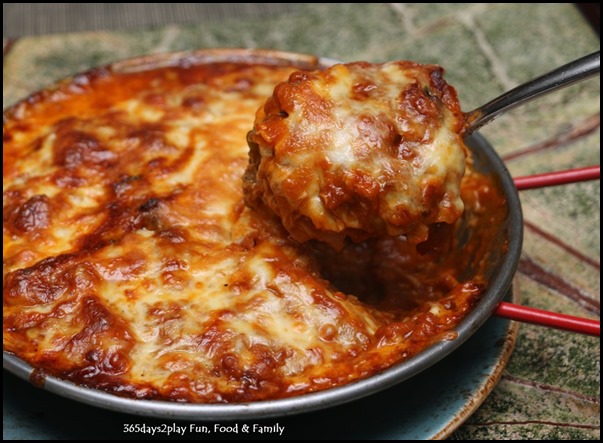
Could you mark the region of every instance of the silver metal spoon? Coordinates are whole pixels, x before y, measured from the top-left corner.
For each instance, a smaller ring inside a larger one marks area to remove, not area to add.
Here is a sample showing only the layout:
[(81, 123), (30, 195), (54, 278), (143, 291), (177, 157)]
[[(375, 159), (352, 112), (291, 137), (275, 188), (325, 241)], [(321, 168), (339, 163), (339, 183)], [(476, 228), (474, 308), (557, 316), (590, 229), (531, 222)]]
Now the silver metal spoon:
[(552, 71), (518, 86), (503, 94), (471, 112), (465, 113), (465, 123), (464, 134), (468, 136), (503, 113), (536, 98), (596, 75), (600, 72), (600, 50), (587, 56), (571, 62)]

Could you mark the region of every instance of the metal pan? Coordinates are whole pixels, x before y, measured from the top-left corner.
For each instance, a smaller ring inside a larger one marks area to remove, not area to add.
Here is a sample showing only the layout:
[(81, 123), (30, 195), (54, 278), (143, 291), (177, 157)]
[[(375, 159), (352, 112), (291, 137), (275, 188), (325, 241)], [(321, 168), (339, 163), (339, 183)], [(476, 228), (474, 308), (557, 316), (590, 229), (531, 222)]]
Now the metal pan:
[[(457, 339), (439, 342), (413, 357), (371, 377), (340, 387), (290, 398), (241, 404), (195, 404), (160, 401), (138, 400), (120, 397), (49, 376), (43, 380), (43, 388), (59, 395), (84, 403), (115, 411), (150, 417), (195, 420), (239, 420), (286, 416), (330, 407), (365, 397), (399, 383), (412, 377), (441, 360), (457, 348), (477, 331), (491, 315), (510, 287), (521, 253), (523, 230), (522, 212), (517, 191), (505, 166), (491, 145), (480, 134), (473, 134), (466, 141), (473, 154), (475, 170), (493, 176), (495, 184), (506, 198), (509, 210), (505, 219), (498, 228), (487, 257), (480, 257), (475, 260), (485, 260), (488, 288), (479, 302), (456, 329)], [(119, 72), (144, 70), (181, 63), (208, 63), (220, 61), (239, 61), (249, 63), (266, 63), (306, 68), (324, 67), (333, 64), (332, 60), (316, 58), (308, 55), (256, 50), (211, 50), (143, 57), (116, 63), (109, 68)], [(4, 352), (3, 357), (4, 368), (25, 380), (30, 380), (33, 368), (15, 356)], [(471, 235), (470, 231), (460, 235)]]

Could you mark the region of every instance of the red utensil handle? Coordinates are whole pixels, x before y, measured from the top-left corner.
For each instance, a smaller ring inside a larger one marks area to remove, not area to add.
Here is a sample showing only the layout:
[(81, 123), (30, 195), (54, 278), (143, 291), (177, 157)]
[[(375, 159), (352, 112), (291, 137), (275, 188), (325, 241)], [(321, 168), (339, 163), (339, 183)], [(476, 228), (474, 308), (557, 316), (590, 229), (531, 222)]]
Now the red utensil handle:
[(518, 190), (533, 189), (543, 187), (560, 185), (585, 181), (600, 179), (600, 166), (590, 166), (586, 167), (552, 172), (513, 178), (514, 182)]
[(501, 302), (494, 311), (494, 315), (500, 317), (527, 323), (545, 326), (600, 337), (600, 321), (582, 318), (538, 309), (514, 304), (506, 302)]

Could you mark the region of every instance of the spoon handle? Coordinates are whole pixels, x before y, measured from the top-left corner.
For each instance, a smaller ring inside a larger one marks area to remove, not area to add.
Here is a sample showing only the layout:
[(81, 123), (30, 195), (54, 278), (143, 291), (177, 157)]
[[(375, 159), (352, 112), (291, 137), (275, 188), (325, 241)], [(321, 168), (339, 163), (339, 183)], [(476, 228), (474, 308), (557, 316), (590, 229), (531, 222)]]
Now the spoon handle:
[(520, 105), (540, 96), (557, 90), (600, 73), (600, 50), (580, 59), (573, 61), (550, 72), (518, 86), (506, 92), (482, 106), (465, 114), (465, 125), (464, 134), (468, 136), (503, 113)]

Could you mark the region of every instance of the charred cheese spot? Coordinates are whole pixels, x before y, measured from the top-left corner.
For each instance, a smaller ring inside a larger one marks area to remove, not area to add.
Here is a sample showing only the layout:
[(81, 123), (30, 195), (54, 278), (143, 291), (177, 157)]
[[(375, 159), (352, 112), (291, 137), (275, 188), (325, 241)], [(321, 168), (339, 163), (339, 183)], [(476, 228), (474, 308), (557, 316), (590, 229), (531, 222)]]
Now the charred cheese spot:
[[(18, 235), (35, 233), (48, 227), (50, 223), (50, 211), (48, 198), (44, 195), (35, 195), (30, 198), (21, 204), (16, 204), (15, 206), (7, 205), (8, 210), (5, 219), (7, 219), (7, 224), (11, 230)], [(12, 198), (8, 197), (9, 201)]]
[(287, 82), (277, 85), (273, 95), (257, 113), (254, 128), (248, 137), (251, 153), (251, 160), (245, 178), (246, 202), (257, 208), (266, 207), (277, 215), (291, 235), (301, 243), (315, 238), (340, 249), (347, 237), (357, 241), (385, 235), (406, 235), (414, 244), (426, 240), (429, 226), (435, 223), (454, 223), (464, 210), (460, 194), (460, 184), (464, 173), (466, 152), (461, 136), (462, 116), (455, 91), (441, 79), (443, 70), (436, 66), (424, 66), (409, 62), (393, 62), (380, 65), (357, 63), (334, 66), (324, 71), (293, 73)]
[[(248, 160), (246, 135), (253, 124), (253, 114), (274, 88), (294, 71), (294, 67), (243, 63), (200, 63), (189, 60), (182, 65), (125, 74), (99, 69), (39, 94), (4, 114), (4, 271), (3, 290), (4, 348), (43, 372), (128, 397), (197, 402), (242, 402), (287, 397), (337, 386), (372, 375), (420, 351), (452, 330), (481, 294), (479, 274), (472, 284), (459, 281), (464, 264), (451, 254), (450, 235), (435, 236), (422, 253), (401, 238), (349, 245), (338, 256), (319, 245), (299, 246), (277, 221), (244, 205), (241, 182)], [(357, 171), (348, 176), (334, 175), (320, 198), (331, 208), (356, 207), (350, 189), (369, 207), (379, 190), (370, 171)], [(497, 216), (504, 205), (486, 178), (472, 174), (462, 189), (470, 209), (488, 207), (488, 217)], [(311, 187), (316, 167), (308, 163), (281, 182), (285, 190)], [(411, 161), (419, 156), (386, 126), (380, 127), (393, 151)], [(331, 103), (315, 93), (311, 98), (316, 112), (307, 112), (307, 118), (317, 124), (332, 112)], [(284, 94), (270, 117), (280, 122), (296, 117), (290, 95)], [(357, 138), (371, 141), (375, 116), (364, 111)], [(305, 140), (291, 140), (292, 153), (281, 157), (283, 164), (299, 165), (296, 155), (303, 155)], [(377, 90), (371, 81), (362, 81), (352, 89), (358, 100), (368, 100)], [(283, 137), (282, 125), (266, 125), (266, 138)], [(428, 114), (435, 111), (417, 97), (413, 110)], [(348, 152), (342, 144), (342, 158), (371, 155), (370, 151)], [(487, 231), (473, 242), (475, 249), (489, 244)], [(296, 73), (292, 78), (304, 89), (308, 73)], [(424, 197), (435, 201), (443, 195), (437, 188)]]

